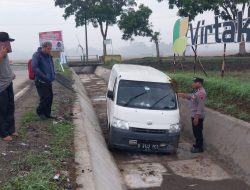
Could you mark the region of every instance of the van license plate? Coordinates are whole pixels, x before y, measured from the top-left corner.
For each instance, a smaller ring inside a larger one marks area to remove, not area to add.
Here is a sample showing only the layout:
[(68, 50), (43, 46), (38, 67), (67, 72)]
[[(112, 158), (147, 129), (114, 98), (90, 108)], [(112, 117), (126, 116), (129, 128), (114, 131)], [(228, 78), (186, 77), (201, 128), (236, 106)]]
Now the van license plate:
[(157, 144), (141, 143), (138, 143), (138, 149), (139, 149), (143, 151), (158, 151), (159, 149), (159, 145)]

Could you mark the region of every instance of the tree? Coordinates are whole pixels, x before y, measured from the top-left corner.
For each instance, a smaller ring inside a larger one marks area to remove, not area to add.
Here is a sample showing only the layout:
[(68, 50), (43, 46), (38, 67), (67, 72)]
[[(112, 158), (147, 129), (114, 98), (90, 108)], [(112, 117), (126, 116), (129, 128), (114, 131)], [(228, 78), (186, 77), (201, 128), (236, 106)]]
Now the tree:
[[(185, 17), (189, 17), (192, 21), (198, 14), (202, 14), (206, 11), (214, 11), (215, 15), (219, 15), (222, 19), (227, 20), (236, 20), (238, 11), (242, 11), (245, 12), (247, 6), (249, 6), (249, 0), (198, 0), (189, 0), (191, 1), (183, 0), (169, 0), (169, 8), (173, 9), (175, 6), (179, 9), (178, 14), (180, 16)], [(242, 36), (242, 43), (240, 43), (239, 53), (241, 53), (241, 54), (246, 52), (244, 39)], [(158, 0), (160, 2), (164, 0)]]
[[(214, 10), (215, 14), (220, 16), (225, 20), (235, 20), (237, 19), (237, 15), (239, 11), (245, 12), (247, 5), (249, 5), (249, 0), (230, 0), (232, 1), (224, 0), (219, 0), (217, 4), (217, 8), (215, 5)], [(245, 54), (246, 52), (246, 50), (244, 37), (242, 34), (242, 42), (240, 42), (239, 47), (239, 54)], [(239, 6), (239, 5), (242, 5), (240, 9)]]
[(158, 64), (160, 61), (160, 50), (159, 46), (160, 38), (160, 32), (154, 32), (150, 35), (152, 35), (151, 38), (151, 42), (154, 42), (156, 46), (157, 60)]
[(65, 9), (64, 18), (67, 19), (71, 16), (74, 15), (76, 24), (77, 27), (82, 26), (88, 23), (92, 23), (95, 28), (100, 27), (101, 34), (103, 38), (103, 55), (107, 55), (106, 45), (104, 42), (107, 38), (109, 26), (111, 26), (117, 23), (118, 19), (119, 16), (125, 12), (130, 8), (136, 5), (135, 0), (84, 0), (86, 1), (80, 0), (55, 0), (55, 6), (58, 6)]
[(118, 23), (119, 28), (123, 31), (122, 39), (127, 40), (134, 40), (134, 36), (150, 37), (151, 38), (151, 42), (154, 42), (156, 46), (157, 57), (158, 63), (160, 60), (160, 53), (159, 46), (160, 38), (159, 40), (160, 34), (159, 32), (154, 32), (152, 28), (153, 27), (149, 20), (150, 15), (152, 14), (152, 10), (146, 6), (142, 4), (137, 11), (133, 10), (131, 10), (122, 14), (121, 17), (120, 21)]

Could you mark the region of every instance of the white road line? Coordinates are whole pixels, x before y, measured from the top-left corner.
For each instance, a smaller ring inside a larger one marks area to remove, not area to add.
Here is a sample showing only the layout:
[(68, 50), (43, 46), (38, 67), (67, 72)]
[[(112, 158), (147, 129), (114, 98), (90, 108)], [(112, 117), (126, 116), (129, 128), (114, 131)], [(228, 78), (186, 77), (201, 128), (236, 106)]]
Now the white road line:
[(16, 101), (21, 97), (30, 89), (30, 85), (27, 86), (16, 94), (14, 97), (15, 101)]

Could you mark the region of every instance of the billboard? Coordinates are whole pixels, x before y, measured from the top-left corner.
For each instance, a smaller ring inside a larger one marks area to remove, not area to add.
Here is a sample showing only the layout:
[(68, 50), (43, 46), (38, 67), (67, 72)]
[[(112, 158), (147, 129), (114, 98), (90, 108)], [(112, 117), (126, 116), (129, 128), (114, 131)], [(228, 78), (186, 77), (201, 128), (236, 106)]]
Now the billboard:
[[(219, 22), (219, 16), (215, 16), (214, 20), (214, 24), (207, 25), (205, 24), (205, 20), (201, 21), (198, 22), (196, 26), (195, 25), (194, 27), (192, 23), (190, 23), (191, 44), (194, 45), (212, 44), (221, 43), (238, 43), (242, 42), (242, 36), (244, 36), (245, 42), (250, 42), (250, 18), (243, 18), (243, 11), (239, 11), (236, 20), (228, 20), (223, 22)], [(208, 37), (213, 35), (213, 39), (209, 39)]]
[(63, 52), (64, 50), (63, 39), (62, 35), (62, 31), (53, 31), (49, 32), (40, 32), (39, 34), (39, 38), (40, 46), (43, 42), (47, 42), (48, 41), (52, 43), (52, 51), (56, 51)]
[(206, 20), (198, 21), (195, 26), (191, 21), (190, 24), (188, 18), (178, 19), (175, 23), (173, 30), (173, 47), (172, 49), (173, 53), (182, 54), (185, 50), (187, 45), (189, 44), (192, 46), (199, 45), (214, 44), (225, 43), (223, 44), (232, 43), (240, 43), (244, 40), (246, 42), (250, 42), (250, 18), (243, 18), (243, 12), (239, 10), (236, 20), (219, 21), (219, 16), (215, 16), (214, 20), (214, 24), (206, 25)]
[(173, 33), (173, 45), (172, 50), (174, 53), (181, 54), (185, 51), (186, 47), (188, 44), (188, 40), (187, 36), (189, 24), (189, 18), (185, 17), (187, 18), (179, 19), (177, 20), (174, 26)]

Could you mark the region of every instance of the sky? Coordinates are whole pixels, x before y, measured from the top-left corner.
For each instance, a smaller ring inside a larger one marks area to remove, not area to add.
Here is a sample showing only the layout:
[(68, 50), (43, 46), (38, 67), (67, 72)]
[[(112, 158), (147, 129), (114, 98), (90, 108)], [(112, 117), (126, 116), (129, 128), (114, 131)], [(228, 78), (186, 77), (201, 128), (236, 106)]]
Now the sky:
[[(34, 52), (39, 45), (39, 40), (38, 36), (39, 32), (52, 31), (56, 31), (60, 30), (63, 31), (64, 44), (66, 49), (77, 48), (79, 38), (80, 43), (84, 45), (84, 28), (82, 27), (76, 28), (73, 16), (65, 21), (63, 17), (64, 10), (54, 6), (54, 0), (0, 0), (0, 31), (5, 31), (9, 33), (11, 37), (17, 40), (12, 44), (13, 48), (13, 51)], [(167, 1), (159, 3), (155, 0), (137, 0), (138, 5), (142, 3), (148, 6), (154, 11), (150, 18), (155, 30), (161, 32), (161, 42), (167, 44), (172, 43), (172, 32), (174, 23), (178, 18), (177, 13), (177, 9), (169, 10), (168, 7)], [(114, 26), (109, 29), (108, 37), (113, 40), (114, 53), (119, 53), (117, 49), (131, 45), (131, 43), (143, 42), (148, 46), (152, 45), (148, 38), (140, 38), (142, 37), (135, 38), (135, 42), (125, 41), (121, 39), (122, 35), (117, 26)], [(98, 49), (102, 49), (102, 39), (99, 28), (93, 28), (90, 24), (89, 29), (89, 46)], [(197, 16), (197, 20), (205, 18), (207, 23), (213, 22), (213, 16), (210, 12)]]

